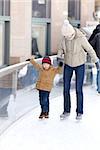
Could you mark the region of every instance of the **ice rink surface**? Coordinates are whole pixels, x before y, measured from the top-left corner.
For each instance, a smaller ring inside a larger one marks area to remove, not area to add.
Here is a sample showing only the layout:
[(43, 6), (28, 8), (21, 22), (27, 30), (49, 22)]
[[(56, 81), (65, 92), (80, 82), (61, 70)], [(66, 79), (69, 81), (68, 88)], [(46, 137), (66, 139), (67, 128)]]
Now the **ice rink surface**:
[(71, 115), (65, 120), (61, 121), (59, 116), (63, 111), (63, 96), (59, 96), (50, 100), (50, 118), (48, 119), (39, 120), (38, 117), (40, 113), (40, 107), (38, 107), (31, 111), (23, 117), (21, 118), (11, 126), (4, 132), (0, 138), (0, 150), (100, 150), (100, 95), (98, 95), (94, 88), (90, 87), (84, 87), (84, 113), (83, 117), (81, 121), (78, 121), (75, 119), (76, 115), (76, 99), (75, 90), (71, 90), (71, 105), (72, 103)]

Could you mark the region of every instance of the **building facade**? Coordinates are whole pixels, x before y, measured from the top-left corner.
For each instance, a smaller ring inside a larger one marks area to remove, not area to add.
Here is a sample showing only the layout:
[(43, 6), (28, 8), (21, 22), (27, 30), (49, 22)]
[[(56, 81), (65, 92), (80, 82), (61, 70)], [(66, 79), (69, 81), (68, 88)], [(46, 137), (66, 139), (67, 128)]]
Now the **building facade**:
[[(66, 12), (67, 8), (67, 2), (66, 0), (60, 1), (62, 0), (37, 0), (23, 1), (19, 2), (19, 0), (12, 0), (11, 11), (11, 43), (10, 59), (10, 63), (16, 62), (22, 61), (31, 56), (32, 55), (36, 55), (39, 57), (46, 55), (49, 55), (55, 53), (55, 49), (57, 48), (57, 43), (59, 40), (60, 34), (60, 30), (62, 23), (64, 19), (64, 12)], [(20, 6), (19, 8), (19, 4), (20, 2)], [(20, 14), (19, 16), (19, 12), (21, 12)]]
[[(95, 12), (95, 0), (62, 0), (64, 1), (58, 0), (20, 0), (22, 1), (16, 0), (1, 0), (0, 3), (0, 67), (4, 66), (5, 65), (12, 64), (24, 61), (32, 55), (34, 55), (37, 57), (41, 57), (45, 55), (49, 55), (56, 54), (59, 46), (59, 44), (61, 37), (61, 27), (65, 18), (68, 18), (71, 23), (75, 26), (79, 27), (81, 26), (85, 26), (87, 21), (92, 21), (94, 20), (93, 15), (94, 10)], [(99, 1), (96, 0), (96, 6), (98, 5)]]

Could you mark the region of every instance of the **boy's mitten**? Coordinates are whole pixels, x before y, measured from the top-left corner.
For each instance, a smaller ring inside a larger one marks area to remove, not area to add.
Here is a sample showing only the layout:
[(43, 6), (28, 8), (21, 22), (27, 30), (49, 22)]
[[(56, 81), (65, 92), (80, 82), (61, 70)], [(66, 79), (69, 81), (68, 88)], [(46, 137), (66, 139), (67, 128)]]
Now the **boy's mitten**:
[(30, 59), (25, 60), (28, 61), (30, 61)]
[(63, 62), (59, 62), (59, 66), (62, 67), (63, 66)]

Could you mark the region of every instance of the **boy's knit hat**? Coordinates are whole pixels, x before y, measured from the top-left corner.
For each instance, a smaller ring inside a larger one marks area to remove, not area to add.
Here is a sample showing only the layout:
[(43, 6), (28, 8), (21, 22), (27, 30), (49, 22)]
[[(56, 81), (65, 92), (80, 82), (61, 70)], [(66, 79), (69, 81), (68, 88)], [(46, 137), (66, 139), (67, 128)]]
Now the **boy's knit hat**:
[(45, 63), (47, 63), (51, 65), (51, 60), (49, 56), (45, 56), (42, 60), (42, 64)]
[(75, 31), (73, 27), (69, 22), (67, 19), (65, 19), (61, 30), (62, 35), (66, 37), (69, 37), (75, 33)]

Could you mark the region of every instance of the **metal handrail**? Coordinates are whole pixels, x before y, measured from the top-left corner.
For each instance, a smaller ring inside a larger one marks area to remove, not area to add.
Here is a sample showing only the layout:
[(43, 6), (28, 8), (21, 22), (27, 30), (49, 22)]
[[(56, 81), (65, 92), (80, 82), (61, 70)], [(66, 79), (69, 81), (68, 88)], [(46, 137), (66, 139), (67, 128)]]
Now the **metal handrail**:
[(30, 62), (23, 62), (21, 63), (15, 64), (4, 68), (0, 69), (0, 77), (2, 77), (8, 74), (18, 70), (20, 69), (29, 63)]
[[(26, 65), (30, 63), (26, 61), (21, 63), (20, 63), (9, 66), (8, 66), (4, 68), (0, 69), (0, 77), (2, 77), (8, 74), (18, 70), (22, 68)], [(49, 56), (52, 58), (56, 58), (58, 56), (55, 55), (53, 56)], [(38, 61), (42, 59), (40, 58), (38, 59), (35, 60)]]

